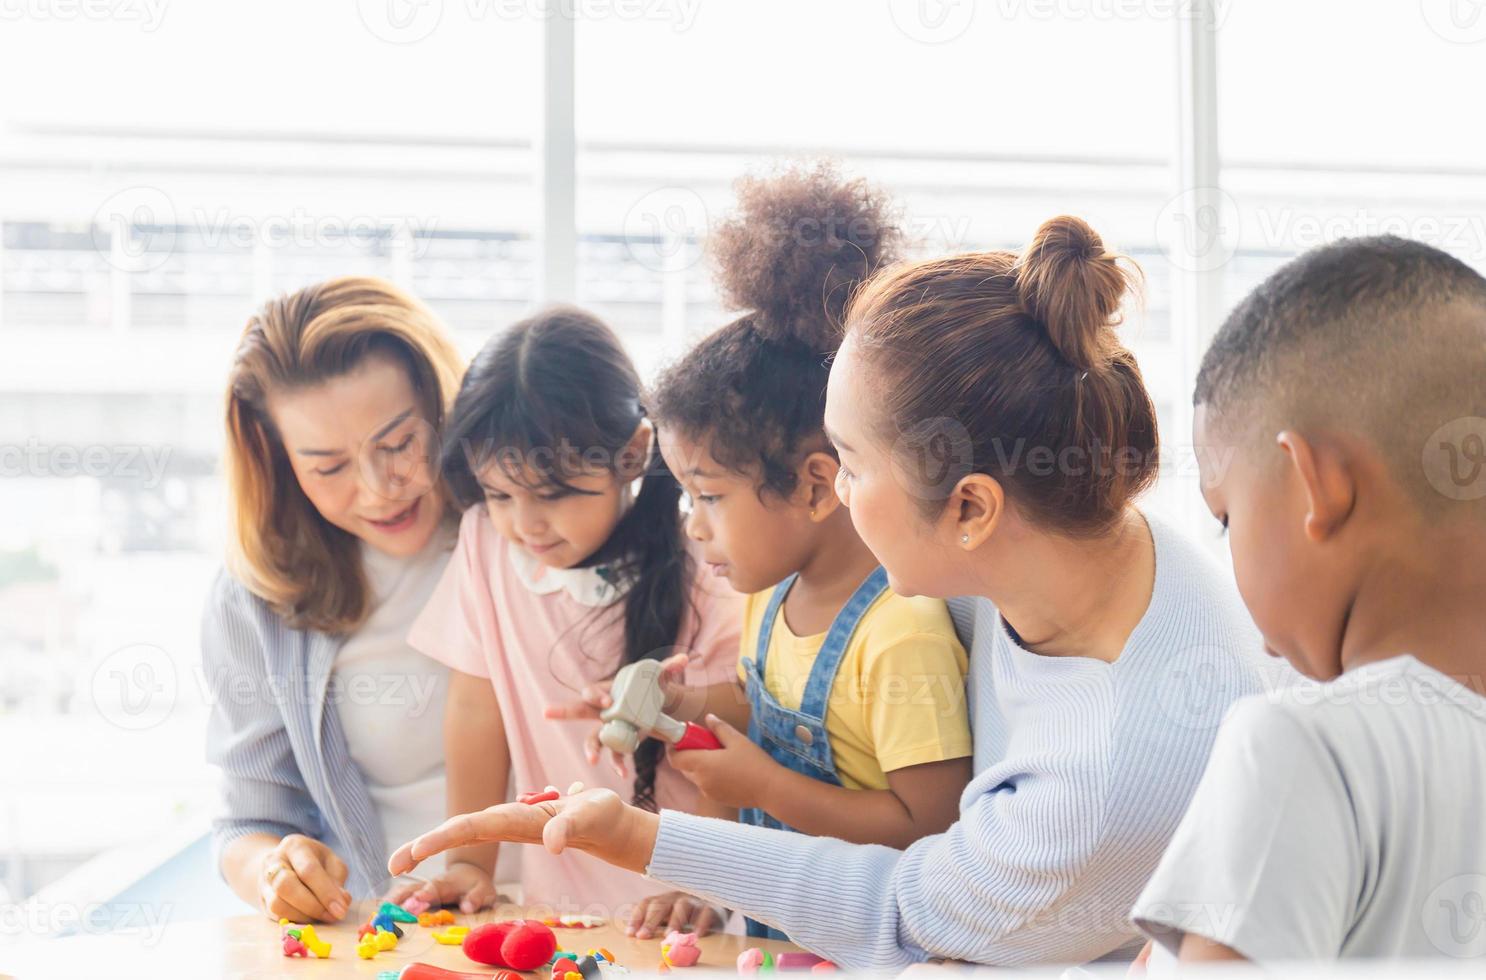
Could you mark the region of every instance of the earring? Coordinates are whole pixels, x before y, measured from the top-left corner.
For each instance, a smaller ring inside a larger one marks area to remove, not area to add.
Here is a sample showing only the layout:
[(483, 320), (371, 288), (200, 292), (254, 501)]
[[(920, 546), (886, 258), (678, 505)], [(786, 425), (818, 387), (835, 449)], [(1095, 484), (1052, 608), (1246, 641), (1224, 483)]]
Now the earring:
[(968, 544), (970, 540), (970, 536), (967, 534), (962, 534), (961, 540), (962, 544)]

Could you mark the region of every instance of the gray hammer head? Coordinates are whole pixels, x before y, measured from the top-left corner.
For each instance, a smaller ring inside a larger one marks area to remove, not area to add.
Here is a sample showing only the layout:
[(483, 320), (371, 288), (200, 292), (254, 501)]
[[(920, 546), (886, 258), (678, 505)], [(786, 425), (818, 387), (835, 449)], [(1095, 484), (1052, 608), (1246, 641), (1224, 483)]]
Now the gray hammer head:
[(685, 725), (663, 713), (664, 696), (660, 683), (662, 668), (661, 661), (643, 660), (624, 666), (616, 675), (610, 692), (613, 703), (599, 714), (604, 723), (599, 735), (600, 741), (608, 748), (624, 754), (632, 754), (642, 739), (652, 735), (671, 743), (680, 739), (685, 731)]

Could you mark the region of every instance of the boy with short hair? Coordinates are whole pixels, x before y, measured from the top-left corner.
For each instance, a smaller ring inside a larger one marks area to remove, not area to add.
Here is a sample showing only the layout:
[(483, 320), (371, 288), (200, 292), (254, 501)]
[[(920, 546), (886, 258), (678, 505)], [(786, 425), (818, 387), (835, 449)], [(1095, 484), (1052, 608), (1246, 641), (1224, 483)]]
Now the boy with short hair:
[(1453, 257), (1417, 242), (1381, 237), (1348, 240), (1310, 252), (1276, 272), (1233, 311), (1205, 357), (1197, 381), (1195, 435), (1207, 505), (1230, 533), (1236, 581), (1269, 649), (1321, 684), (1243, 700), (1230, 711), (1188, 812), (1132, 914), (1138, 927), (1184, 961), (1486, 955), (1486, 524), (1486, 279)]

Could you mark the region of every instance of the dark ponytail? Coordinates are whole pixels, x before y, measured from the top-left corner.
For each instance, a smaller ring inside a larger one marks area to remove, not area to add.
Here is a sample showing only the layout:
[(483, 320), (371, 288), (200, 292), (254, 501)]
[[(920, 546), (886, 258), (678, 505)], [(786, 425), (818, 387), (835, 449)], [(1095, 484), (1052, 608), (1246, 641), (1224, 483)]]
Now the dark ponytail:
[[(485, 500), (476, 474), (492, 461), (500, 461), (512, 479), (536, 479), (541, 486), (568, 487), (576, 464), (591, 462), (594, 449), (612, 472), (617, 472), (631, 439), (645, 417), (638, 374), (614, 332), (595, 316), (573, 307), (553, 307), (515, 324), (486, 343), (465, 375), (445, 432), (441, 466), (449, 488), (464, 508)], [(617, 667), (644, 659), (662, 659), (684, 643), (680, 633), (688, 605), (691, 560), (686, 549), (679, 508), (681, 489), (652, 441), (635, 500), (602, 547), (582, 563), (586, 566), (608, 565), (631, 583), (623, 599), (624, 649)], [(635, 751), (634, 804), (655, 810), (655, 778), (663, 747), (651, 738)]]

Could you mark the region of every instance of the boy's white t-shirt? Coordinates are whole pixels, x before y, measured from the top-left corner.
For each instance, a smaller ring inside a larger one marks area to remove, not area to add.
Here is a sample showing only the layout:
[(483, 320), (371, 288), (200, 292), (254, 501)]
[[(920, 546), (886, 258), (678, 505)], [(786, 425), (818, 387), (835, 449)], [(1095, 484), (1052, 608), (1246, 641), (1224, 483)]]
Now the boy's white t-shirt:
[(1226, 717), (1199, 787), (1159, 866), (1131, 912), (1137, 927), (1174, 953), (1186, 932), (1210, 938), (1257, 962), (1348, 957), (1486, 957), (1486, 700), (1455, 680), (1405, 655), (1356, 669), (1327, 684), (1310, 683), (1238, 701)]

